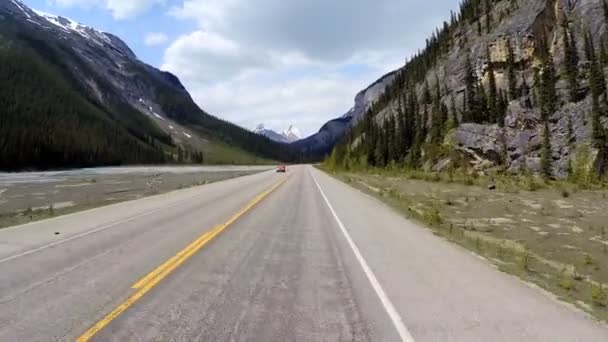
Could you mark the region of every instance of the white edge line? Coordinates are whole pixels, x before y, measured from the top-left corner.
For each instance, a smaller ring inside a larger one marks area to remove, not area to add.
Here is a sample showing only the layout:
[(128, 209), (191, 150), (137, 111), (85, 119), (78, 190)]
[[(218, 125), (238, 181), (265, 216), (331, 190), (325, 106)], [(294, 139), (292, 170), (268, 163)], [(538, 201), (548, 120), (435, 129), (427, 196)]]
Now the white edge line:
[(397, 311), (385, 292), (371, 269), (363, 257), (359, 249), (353, 240), (335, 211), (314, 175), (311, 175), (319, 191), (348, 243), (356, 257), (368, 279), (383, 305), (388, 315), (396, 329), (400, 337), (403, 342), (414, 342), (414, 339), (405, 325), (400, 315)]

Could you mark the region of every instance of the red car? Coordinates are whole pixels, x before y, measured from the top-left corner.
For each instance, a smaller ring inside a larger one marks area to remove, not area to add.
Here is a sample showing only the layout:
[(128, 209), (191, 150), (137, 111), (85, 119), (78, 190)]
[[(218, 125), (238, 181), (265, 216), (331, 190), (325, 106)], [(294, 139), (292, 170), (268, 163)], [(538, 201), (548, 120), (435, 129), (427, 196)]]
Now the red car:
[(276, 172), (279, 173), (286, 173), (286, 166), (284, 165), (280, 165), (282, 166), (278, 166)]

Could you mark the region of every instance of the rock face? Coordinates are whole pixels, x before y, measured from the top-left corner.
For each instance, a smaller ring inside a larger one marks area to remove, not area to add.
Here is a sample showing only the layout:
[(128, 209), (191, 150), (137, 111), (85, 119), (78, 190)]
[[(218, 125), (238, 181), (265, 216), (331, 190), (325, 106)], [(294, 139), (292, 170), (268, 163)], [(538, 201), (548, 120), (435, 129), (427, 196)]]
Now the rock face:
[[(455, 144), (455, 149), (467, 156), (475, 169), (482, 171), (489, 168), (502, 167), (515, 174), (523, 171), (540, 172), (543, 126), (540, 122), (540, 112), (523, 108), (519, 103), (515, 102), (510, 104), (505, 127), (501, 128), (495, 125), (463, 124), (454, 131), (451, 143)], [(591, 148), (590, 141), (590, 125), (584, 113), (590, 113), (591, 107), (590, 98), (578, 103), (569, 103), (565, 105), (550, 118), (553, 175), (562, 178), (568, 175), (569, 163), (577, 161), (579, 152), (588, 147), (597, 160), (599, 150)], [(605, 129), (608, 128), (608, 120), (602, 119)], [(599, 159), (594, 163), (602, 163)]]
[[(453, 97), (457, 110), (457, 117), (461, 122), (465, 96), (466, 58), (472, 63), (474, 74), (486, 90), (489, 82), (488, 64), (492, 64), (498, 89), (507, 90), (507, 67), (508, 45), (513, 48), (517, 87), (521, 89), (524, 83), (531, 89), (535, 87), (534, 70), (540, 65), (538, 41), (540, 36), (546, 38), (559, 78), (556, 87), (558, 94), (557, 110), (549, 119), (552, 167), (552, 174), (556, 177), (565, 177), (572, 163), (578, 160), (579, 151), (590, 149), (594, 160), (590, 161), (597, 169), (606, 164), (603, 151), (592, 148), (591, 101), (589, 91), (589, 67), (583, 47), (584, 30), (589, 29), (597, 51), (602, 44), (608, 45), (608, 24), (605, 18), (601, 0), (568, 1), (564, 0), (524, 0), (510, 1), (495, 1), (491, 12), (493, 26), (486, 32), (487, 16), (482, 14), (477, 20), (458, 25), (450, 32), (451, 38), (449, 47), (426, 73), (426, 81), (434, 88), (437, 79), (440, 83), (440, 101), (449, 107)], [(503, 129), (497, 125), (464, 123), (449, 133), (446, 142), (463, 155), (473, 168), (480, 172), (499, 167), (514, 173), (525, 171), (540, 172), (544, 125), (534, 95), (529, 92), (509, 103)], [(570, 18), (573, 36), (578, 44), (579, 64), (582, 91), (588, 96), (578, 103), (569, 103), (567, 85), (563, 77), (564, 49), (560, 22), (565, 14)], [(376, 122), (382, 127), (386, 119), (396, 115), (397, 100), (395, 95), (376, 114)], [(445, 168), (450, 162), (443, 159), (430, 168)], [(420, 82), (415, 85), (419, 99), (422, 94), (424, 82)], [(433, 123), (430, 116), (425, 124), (428, 131)], [(605, 129), (608, 128), (607, 118), (603, 117), (601, 121)], [(404, 72), (405, 68), (396, 72)]]
[(319, 159), (331, 152), (333, 147), (345, 134), (350, 129), (360, 122), (368, 108), (383, 94), (387, 86), (391, 84), (395, 78), (396, 71), (385, 75), (356, 95), (354, 106), (345, 114), (338, 118), (332, 120), (323, 125), (319, 132), (307, 138), (297, 141), (292, 145), (304, 154), (306, 159)]

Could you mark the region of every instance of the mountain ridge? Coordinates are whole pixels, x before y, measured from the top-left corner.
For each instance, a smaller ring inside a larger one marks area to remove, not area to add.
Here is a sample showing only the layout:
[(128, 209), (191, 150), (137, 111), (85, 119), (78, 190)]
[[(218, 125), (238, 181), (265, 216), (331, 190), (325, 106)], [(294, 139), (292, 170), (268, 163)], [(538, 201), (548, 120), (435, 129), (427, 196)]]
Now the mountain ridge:
[(354, 99), (354, 104), (352, 108), (344, 114), (327, 122), (321, 127), (317, 133), (291, 144), (302, 153), (305, 160), (319, 160), (329, 154), (337, 142), (344, 137), (349, 130), (353, 128), (362, 120), (365, 113), (384, 92), (387, 86), (392, 83), (398, 70), (394, 70), (382, 76), (357, 94)]
[(425, 48), (411, 58), (405, 66), (397, 71), (395, 79), (364, 115), (365, 119), (350, 130), (333, 151), (333, 159), (337, 165), (366, 165), (380, 167), (399, 164), (429, 171), (440, 171), (460, 169), (482, 174), (504, 172), (513, 174), (532, 173), (552, 178), (603, 176), (608, 166), (608, 97), (605, 92), (608, 63), (608, 3), (604, 0), (573, 1), (559, 0), (506, 0), (494, 1), (464, 0), (459, 10), (427, 39)]
[(274, 141), (281, 143), (288, 144), (296, 142), (302, 139), (302, 133), (293, 125), (291, 125), (286, 129), (280, 132), (275, 131), (271, 129), (266, 128), (264, 124), (258, 124), (254, 130), (254, 133), (264, 136)]
[[(0, 102), (6, 110), (5, 140), (0, 146), (0, 169), (48, 168), (172, 162), (241, 163), (252, 163), (263, 160), (293, 160), (296, 156), (288, 148), (207, 113), (199, 108), (176, 76), (148, 65), (138, 59), (128, 45), (115, 35), (105, 33), (63, 17), (37, 13), (19, 1), (12, 0), (0, 2), (0, 57), (3, 61), (0, 98)], [(38, 128), (27, 128), (26, 120), (32, 120), (46, 128), (47, 133), (33, 134)], [(30, 97), (30, 93), (38, 93), (33, 87), (45, 88), (54, 95), (42, 94), (37, 98)], [(114, 133), (115, 139), (104, 136), (103, 130)], [(66, 103), (54, 102), (53, 98), (68, 99)], [(15, 145), (22, 146), (23, 151), (15, 152)], [(22, 89), (18, 93), (8, 89)]]

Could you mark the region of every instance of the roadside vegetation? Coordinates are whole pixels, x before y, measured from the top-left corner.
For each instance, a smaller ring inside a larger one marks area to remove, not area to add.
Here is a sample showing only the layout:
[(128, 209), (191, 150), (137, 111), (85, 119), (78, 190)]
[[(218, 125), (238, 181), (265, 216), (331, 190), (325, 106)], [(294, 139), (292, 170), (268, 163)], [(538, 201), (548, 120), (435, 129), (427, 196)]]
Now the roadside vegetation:
[(326, 164), (324, 169), (343, 181), (389, 204), (410, 219), (417, 221), (429, 228), (437, 235), (466, 248), (485, 258), (499, 269), (533, 283), (602, 320), (608, 321), (608, 194), (606, 184), (592, 177), (576, 178), (570, 181), (551, 181), (531, 175), (522, 175), (517, 177), (499, 176), (476, 176), (462, 172), (446, 173), (431, 173), (418, 170), (391, 168), (359, 170), (336, 169)]

